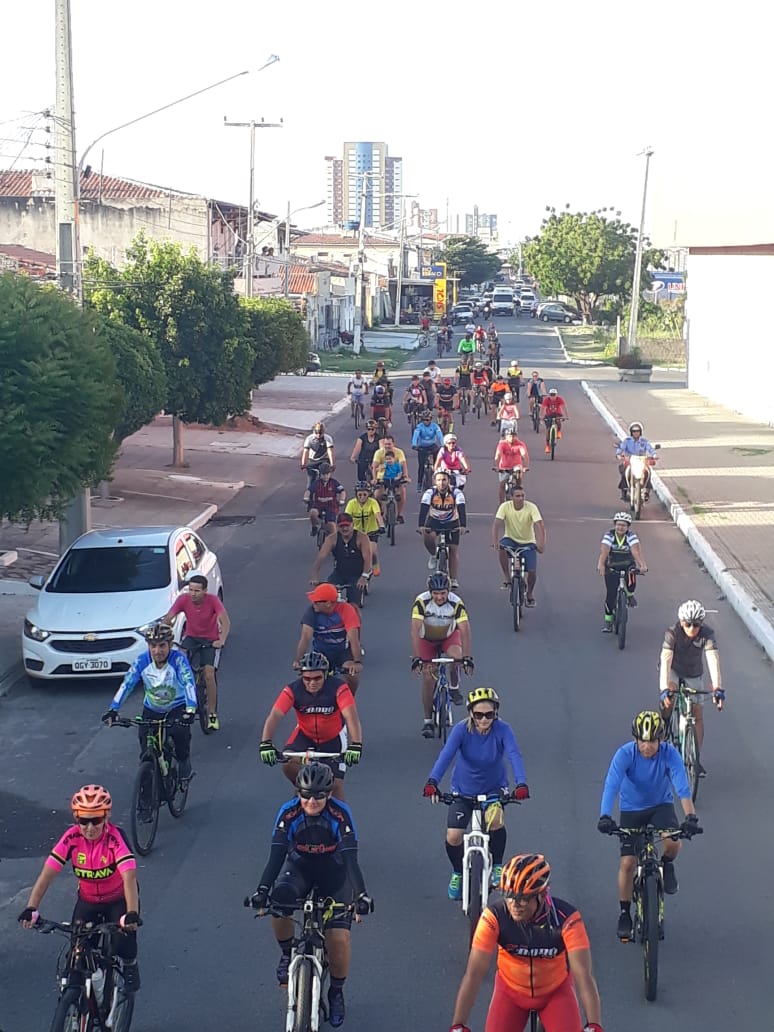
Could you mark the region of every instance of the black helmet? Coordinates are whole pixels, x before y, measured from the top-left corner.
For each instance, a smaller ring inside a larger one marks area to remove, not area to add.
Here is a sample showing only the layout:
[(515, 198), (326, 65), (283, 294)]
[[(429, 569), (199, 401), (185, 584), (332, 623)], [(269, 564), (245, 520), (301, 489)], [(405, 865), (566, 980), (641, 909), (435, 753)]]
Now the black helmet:
[(355, 487), (355, 492), (371, 492), (371, 486), (369, 482), (365, 480), (360, 480), (356, 482)]
[(328, 658), (322, 653), (314, 651), (310, 651), (303, 655), (299, 663), (299, 669), (302, 671), (318, 671), (327, 672), (330, 664)]
[(428, 589), (431, 591), (446, 591), (450, 590), (450, 578), (444, 573), (435, 573), (428, 578)]
[(154, 643), (167, 642), (171, 644), (174, 639), (174, 633), (173, 628), (169, 625), (161, 622), (157, 622), (150, 625), (144, 630), (143, 635), (149, 644)]
[(323, 474), (330, 473), (332, 470), (331, 464), (326, 461), (321, 461), (318, 466), (318, 471), (321, 475)]
[(315, 793), (332, 791), (334, 779), (333, 773), (330, 767), (320, 762), (313, 762), (301, 766), (295, 781), (296, 788), (300, 791)]

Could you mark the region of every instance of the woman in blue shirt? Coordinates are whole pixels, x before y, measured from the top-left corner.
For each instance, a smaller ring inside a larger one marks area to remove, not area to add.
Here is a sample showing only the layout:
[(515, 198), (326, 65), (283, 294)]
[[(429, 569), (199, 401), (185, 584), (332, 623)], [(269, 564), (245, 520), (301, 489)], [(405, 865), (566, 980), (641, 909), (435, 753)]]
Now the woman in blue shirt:
[[(439, 784), (452, 762), (451, 790), (461, 797), (475, 797), (482, 794), (497, 796), (508, 788), (508, 780), (505, 759), (507, 755), (516, 784), (512, 797), (519, 801), (528, 799), (529, 795), (522, 757), (512, 728), (499, 718), (499, 697), (493, 687), (479, 687), (469, 692), (467, 699), (468, 718), (454, 726), (424, 786), (423, 796), (437, 802)], [(473, 805), (467, 798), (457, 798), (449, 807), (445, 848), (453, 869), (448, 888), (449, 899), (461, 900), (462, 889), (463, 836), (471, 820)], [(502, 807), (498, 801), (487, 808), (486, 822), (493, 862), (492, 885), (499, 885), (507, 836)]]

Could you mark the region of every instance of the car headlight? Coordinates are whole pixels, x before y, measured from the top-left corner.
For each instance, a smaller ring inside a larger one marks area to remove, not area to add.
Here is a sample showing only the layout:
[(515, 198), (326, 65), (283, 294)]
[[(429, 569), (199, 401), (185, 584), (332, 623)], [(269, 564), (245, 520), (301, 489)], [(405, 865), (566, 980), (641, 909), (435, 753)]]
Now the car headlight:
[(25, 617), (24, 626), (24, 636), (32, 639), (38, 642), (43, 642), (50, 637), (51, 632), (40, 628), (27, 619)]

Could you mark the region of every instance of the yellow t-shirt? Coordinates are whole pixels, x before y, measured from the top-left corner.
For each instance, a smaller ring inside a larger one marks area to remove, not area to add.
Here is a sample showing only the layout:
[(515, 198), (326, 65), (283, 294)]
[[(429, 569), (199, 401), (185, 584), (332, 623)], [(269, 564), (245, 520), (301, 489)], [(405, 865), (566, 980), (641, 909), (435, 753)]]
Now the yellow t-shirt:
[(369, 497), (362, 507), (356, 497), (349, 501), (344, 509), (346, 513), (352, 516), (355, 530), (368, 534), (377, 532), (379, 525), (377, 515), (380, 510), (379, 504), (373, 497)]
[(534, 523), (542, 521), (542, 517), (536, 505), (526, 500), (521, 510), (515, 510), (511, 501), (501, 504), (495, 515), (496, 520), (502, 520), (504, 524), (504, 536), (508, 537), (520, 544), (536, 543), (534, 528)]
[[(380, 447), (375, 454), (373, 460), (373, 467), (383, 466), (385, 462), (385, 450)], [(401, 463), (405, 463), (406, 459), (404, 451), (397, 447), (391, 449), (395, 456), (395, 461)]]

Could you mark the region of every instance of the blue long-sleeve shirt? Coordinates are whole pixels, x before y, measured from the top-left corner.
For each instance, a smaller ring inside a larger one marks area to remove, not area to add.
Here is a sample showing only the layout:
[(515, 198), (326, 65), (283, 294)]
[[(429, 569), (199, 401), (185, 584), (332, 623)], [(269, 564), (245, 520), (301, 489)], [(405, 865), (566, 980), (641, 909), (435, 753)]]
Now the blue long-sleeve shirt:
[(641, 755), (634, 740), (619, 748), (612, 759), (606, 778), (601, 801), (601, 814), (612, 815), (616, 797), (620, 795), (620, 811), (648, 810), (662, 804), (674, 802), (670, 781), (681, 799), (690, 798), (691, 794), (684, 765), (677, 749), (671, 743), (661, 743), (658, 751), (653, 758), (646, 758)]
[(110, 708), (117, 711), (126, 699), (138, 685), (142, 684), (144, 691), (144, 705), (156, 713), (165, 713), (178, 706), (183, 705), (194, 710), (197, 705), (195, 681), (187, 656), (180, 650), (173, 647), (170, 651), (167, 663), (163, 668), (156, 667), (153, 662), (149, 650), (142, 654), (133, 664), (111, 702)]
[(468, 730), (467, 721), (462, 721), (454, 726), (428, 777), (440, 783), (451, 763), (456, 760), (451, 777), (451, 791), (468, 796), (494, 793), (509, 786), (505, 761), (506, 756), (511, 767), (516, 784), (527, 783), (522, 757), (512, 727), (498, 718), (487, 735)]
[(617, 455), (622, 456), (629, 455), (648, 456), (652, 458), (656, 456), (656, 452), (653, 446), (647, 439), (641, 436), (638, 440), (631, 436), (628, 436), (621, 441), (617, 447)]
[(436, 445), (440, 448), (443, 446), (443, 436), (437, 423), (434, 421), (427, 425), (421, 422), (417, 424), (412, 436), (412, 448), (429, 448)]

